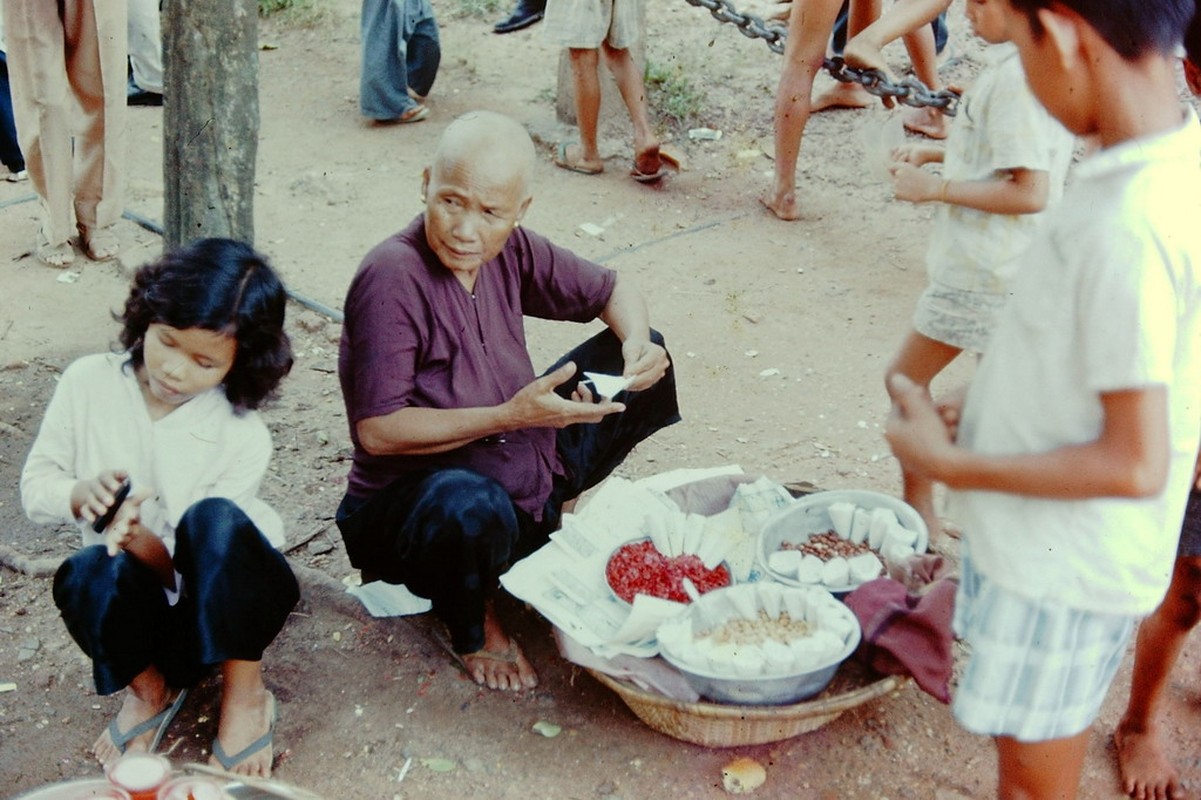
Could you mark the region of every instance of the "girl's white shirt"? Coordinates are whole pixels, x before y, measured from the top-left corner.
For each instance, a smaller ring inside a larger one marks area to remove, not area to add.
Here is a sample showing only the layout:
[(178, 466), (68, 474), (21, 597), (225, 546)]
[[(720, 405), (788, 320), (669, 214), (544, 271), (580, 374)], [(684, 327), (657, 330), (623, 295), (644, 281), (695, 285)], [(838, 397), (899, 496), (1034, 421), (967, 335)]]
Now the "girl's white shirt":
[(64, 370), (21, 475), (21, 499), (28, 517), (37, 523), (75, 522), (80, 529), (84, 546), (103, 542), (87, 522), (74, 519), (69, 499), (76, 481), (90, 479), (107, 470), (127, 470), (135, 493), (149, 487), (155, 494), (141, 505), (141, 524), (161, 537), (169, 552), (174, 553), (175, 531), (184, 512), (198, 501), (213, 497), (226, 498), (239, 505), (276, 549), (285, 543), (282, 518), (257, 495), (272, 454), (271, 436), (259, 413), (251, 411), (236, 415), (221, 386), (199, 394), (159, 420), (152, 420), (127, 353), (83, 356)]

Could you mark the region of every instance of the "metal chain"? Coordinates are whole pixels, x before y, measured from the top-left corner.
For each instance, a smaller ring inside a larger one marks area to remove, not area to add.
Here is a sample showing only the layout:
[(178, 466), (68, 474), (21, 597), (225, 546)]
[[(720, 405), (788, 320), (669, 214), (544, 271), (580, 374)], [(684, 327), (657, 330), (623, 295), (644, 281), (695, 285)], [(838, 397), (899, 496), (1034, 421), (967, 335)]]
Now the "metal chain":
[[(885, 72), (877, 69), (862, 69), (848, 66), (841, 56), (823, 59), (823, 67), (835, 80), (845, 83), (858, 83), (870, 94), (881, 97), (890, 97), (905, 105), (916, 107), (936, 107), (948, 116), (955, 116), (960, 95), (948, 89), (933, 91), (915, 77), (909, 76), (897, 83), (890, 80)], [(686, 0), (690, 5), (707, 9), (713, 17), (720, 22), (733, 24), (745, 37), (762, 39), (771, 51), (783, 55), (787, 30), (784, 26), (766, 22), (756, 15), (739, 13), (729, 0)]]

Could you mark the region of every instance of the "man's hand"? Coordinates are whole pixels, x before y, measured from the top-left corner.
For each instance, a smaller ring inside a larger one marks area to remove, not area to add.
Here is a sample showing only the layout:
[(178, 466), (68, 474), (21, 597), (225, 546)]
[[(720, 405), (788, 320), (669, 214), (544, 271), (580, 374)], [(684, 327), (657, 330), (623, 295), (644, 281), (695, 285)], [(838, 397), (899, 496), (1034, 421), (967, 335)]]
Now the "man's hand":
[(925, 390), (903, 375), (893, 375), (890, 388), (894, 401), (884, 434), (894, 454), (905, 470), (932, 480), (940, 480), (943, 466), (954, 453), (953, 439), (946, 422)]
[(630, 379), (629, 391), (637, 391), (646, 389), (658, 382), (665, 374), (670, 364), (666, 350), (648, 339), (627, 338), (622, 345), (622, 352), (624, 364), (622, 376)]
[(602, 397), (599, 402), (592, 402), (591, 392), (583, 386), (577, 388), (572, 399), (565, 399), (556, 393), (555, 389), (572, 378), (578, 369), (573, 362), (569, 362), (553, 372), (538, 378), (523, 388), (506, 403), (513, 422), (509, 429), (540, 427), (563, 428), (573, 424), (598, 422), (608, 415), (626, 410), (624, 405)]

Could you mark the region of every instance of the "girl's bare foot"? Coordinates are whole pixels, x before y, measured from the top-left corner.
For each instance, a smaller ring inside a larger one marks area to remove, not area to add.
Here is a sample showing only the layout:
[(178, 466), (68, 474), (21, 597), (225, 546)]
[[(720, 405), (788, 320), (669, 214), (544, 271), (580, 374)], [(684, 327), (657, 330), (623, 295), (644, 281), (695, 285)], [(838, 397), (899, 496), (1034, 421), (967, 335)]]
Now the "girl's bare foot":
[(786, 192), (769, 192), (759, 197), (759, 201), (779, 219), (789, 221), (799, 219), (800, 213), (796, 198), (795, 190), (790, 190)]
[(266, 688), (231, 691), (227, 683), (223, 691), (218, 733), (209, 762), (213, 767), (221, 767), (234, 774), (265, 778), (271, 776), (274, 752), (271, 734), (273, 730), (276, 709), (274, 696)]
[(504, 631), (497, 618), (492, 604), (488, 603), (485, 610), (484, 629), (484, 647), (474, 653), (458, 656), (467, 672), (477, 684), (496, 690), (518, 691), (537, 687), (537, 674), (517, 645)]
[[(133, 730), (169, 707), (174, 697), (164, 680), (157, 685), (140, 686), (140, 694), (131, 687), (126, 690), (122, 705), (114, 721), (117, 732), (127, 732)], [(93, 743), (92, 751), (101, 765), (106, 767), (123, 754), (120, 744), (113, 740), (112, 725), (109, 725)], [(124, 752), (148, 752), (157, 732), (157, 728), (152, 728), (125, 742)]]
[(1120, 723), (1114, 735), (1123, 787), (1124, 791), (1132, 797), (1142, 800), (1178, 800), (1184, 796), (1177, 771), (1167, 758), (1155, 728), (1136, 731)]

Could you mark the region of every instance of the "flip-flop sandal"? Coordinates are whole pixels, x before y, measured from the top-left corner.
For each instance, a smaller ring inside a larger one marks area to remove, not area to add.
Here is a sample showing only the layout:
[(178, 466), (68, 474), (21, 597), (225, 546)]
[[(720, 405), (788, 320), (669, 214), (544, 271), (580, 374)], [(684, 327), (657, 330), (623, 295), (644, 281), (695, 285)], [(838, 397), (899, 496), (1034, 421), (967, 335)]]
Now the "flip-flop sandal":
[(114, 745), (121, 754), (125, 753), (129, 742), (152, 730), (156, 732), (147, 751), (152, 753), (156, 751), (172, 721), (182, 706), (188, 694), (187, 689), (181, 689), (170, 704), (152, 717), (136, 725), (124, 732), (119, 730), (115, 716), (110, 722), (107, 730)]
[(588, 175), (594, 175), (602, 173), (604, 169), (603, 166), (593, 167), (584, 165), (577, 160), (571, 160), (567, 154), (568, 147), (576, 143), (560, 142), (557, 148), (557, 154), (554, 160), (555, 165), (566, 170)]
[(418, 122), (426, 119), (429, 115), (429, 107), (419, 104), (404, 112), (401, 116), (396, 119), (397, 124), (405, 124)]
[(54, 245), (50, 245), (43, 233), (39, 232), (35, 247), (35, 252), (39, 260), (46, 265), (58, 269), (65, 269), (73, 264), (75, 259), (75, 251), (70, 241), (64, 242)]
[(636, 181), (642, 183), (653, 183), (659, 181), (671, 171), (662, 165), (656, 172), (650, 173), (642, 172), (636, 167), (632, 168), (630, 175)]
[(232, 772), (234, 768), (245, 761), (251, 756), (268, 747), (273, 745), (273, 735), (278, 715), (278, 708), (273, 694), (269, 693), (271, 698), (272, 710), (268, 731), (243, 749), (232, 755), (227, 754), (217, 738), (213, 738), (211, 752), (221, 766), (228, 772)]
[[(668, 174), (669, 170), (660, 148), (657, 146), (644, 152), (636, 154), (630, 174), (635, 181), (642, 183), (652, 183), (658, 181)], [(644, 164), (650, 163), (656, 166), (652, 169), (643, 169), (640, 165), (640, 161)]]

